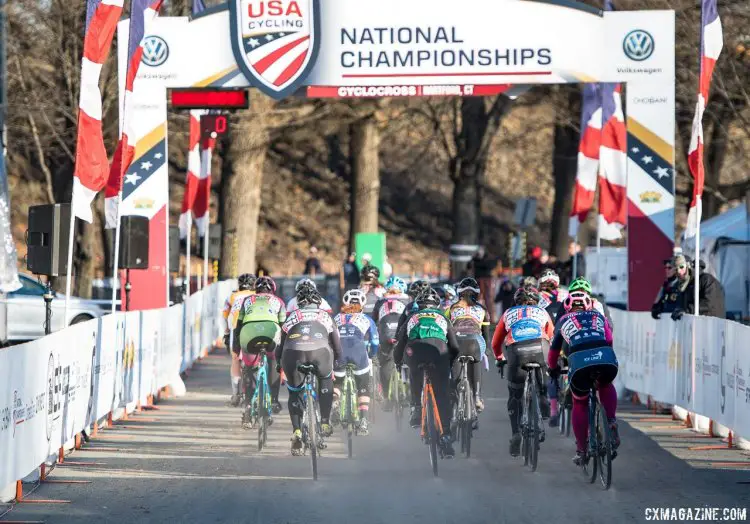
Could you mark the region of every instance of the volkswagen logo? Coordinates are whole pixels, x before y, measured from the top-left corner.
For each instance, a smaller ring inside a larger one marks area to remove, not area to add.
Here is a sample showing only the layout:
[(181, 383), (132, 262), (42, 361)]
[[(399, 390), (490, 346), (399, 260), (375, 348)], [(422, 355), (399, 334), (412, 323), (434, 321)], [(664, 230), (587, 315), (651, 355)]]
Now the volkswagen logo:
[(628, 33), (623, 40), (623, 50), (626, 56), (632, 60), (640, 62), (649, 58), (653, 53), (655, 45), (654, 44), (654, 40), (650, 33), (640, 29), (636, 29)]
[(169, 48), (165, 40), (161, 37), (150, 35), (143, 40), (143, 52), (141, 61), (146, 65), (152, 67), (157, 67), (165, 63), (169, 56)]

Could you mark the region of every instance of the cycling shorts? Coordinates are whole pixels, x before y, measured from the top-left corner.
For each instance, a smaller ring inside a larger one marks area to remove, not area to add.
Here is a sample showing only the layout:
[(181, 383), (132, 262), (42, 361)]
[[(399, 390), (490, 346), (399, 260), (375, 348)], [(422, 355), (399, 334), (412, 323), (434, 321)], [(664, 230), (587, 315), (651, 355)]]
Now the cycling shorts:
[(259, 321), (257, 322), (250, 322), (241, 326), (239, 337), (240, 346), (233, 349), (238, 354), (241, 347), (243, 355), (245, 353), (256, 355), (264, 348), (268, 354), (269, 359), (274, 358), (273, 353), (276, 347), (280, 343), (281, 337), (281, 328), (277, 323), (270, 321)]
[(605, 385), (611, 383), (617, 375), (619, 365), (614, 350), (610, 347), (604, 347), (575, 351), (568, 355), (568, 364), (569, 368), (568, 375), (573, 393), (578, 397), (587, 396), (595, 379), (599, 385)]

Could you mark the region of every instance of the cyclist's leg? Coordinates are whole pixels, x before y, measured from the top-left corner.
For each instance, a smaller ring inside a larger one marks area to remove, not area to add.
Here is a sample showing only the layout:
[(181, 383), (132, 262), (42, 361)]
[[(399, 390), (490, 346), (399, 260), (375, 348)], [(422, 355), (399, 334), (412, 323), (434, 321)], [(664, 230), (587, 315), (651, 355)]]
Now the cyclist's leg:
[(276, 412), (280, 411), (280, 405), (278, 400), (280, 387), (280, 373), (276, 370), (275, 351), (272, 351), (267, 354), (267, 378), (269, 385), (271, 395), (272, 403), (274, 406), (274, 411)]
[(381, 339), (381, 343), (377, 355), (380, 366), (379, 367), (380, 381), (383, 388), (384, 396), (387, 397), (390, 386), (390, 380), (395, 368), (395, 364), (393, 360), (393, 345), (386, 340)]
[(579, 455), (585, 453), (587, 448), (589, 425), (589, 390), (593, 385), (588, 377), (590, 371), (585, 369), (570, 376), (573, 403), (571, 416), (571, 420), (576, 441), (577, 453)]
[(372, 394), (371, 387), (371, 383), (369, 375), (370, 368), (369, 363), (363, 368), (355, 371), (355, 380), (357, 389), (358, 401), (358, 407), (361, 420), (366, 420), (369, 411), (370, 399)]
[(423, 370), (418, 366), (425, 361), (423, 349), (421, 345), (417, 344), (410, 344), (405, 351), (405, 362), (408, 366), (410, 376), (411, 390), (411, 409), (410, 424), (413, 428), (421, 426), (422, 409), (421, 404), (422, 400), (423, 380)]
[[(309, 362), (313, 363), (317, 366), (319, 390), (319, 401), (322, 425), (329, 426), (330, 415), (333, 402), (333, 352), (329, 347), (325, 347), (309, 351)], [(326, 428), (325, 434), (329, 432)]]
[(297, 362), (304, 362), (305, 352), (290, 348), (285, 348), (282, 357), (282, 367), (287, 378), (286, 382), (289, 393), (288, 407), (290, 418), (294, 431), (300, 430), (301, 426), (303, 413), (302, 404), (302, 390), (304, 383), (304, 377), (297, 369)]
[(620, 444), (620, 440), (616, 417), (617, 399), (617, 392), (612, 382), (604, 384), (598, 383), (598, 390), (600, 402), (605, 411), (610, 426), (610, 430), (614, 448), (616, 449)]
[(443, 430), (443, 435), (449, 435), (450, 431), (451, 406), (449, 397), (450, 383), (450, 356), (447, 352), (442, 354), (436, 347), (432, 356), (435, 366), (430, 377), (432, 383), (439, 414)]

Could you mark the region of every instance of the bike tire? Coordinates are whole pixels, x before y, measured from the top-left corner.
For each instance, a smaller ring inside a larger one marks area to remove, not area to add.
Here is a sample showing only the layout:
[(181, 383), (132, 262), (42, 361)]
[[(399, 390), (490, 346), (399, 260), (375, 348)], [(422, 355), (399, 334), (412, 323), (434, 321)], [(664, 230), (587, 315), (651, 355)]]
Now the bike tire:
[(529, 417), (531, 406), (530, 407), (531, 402), (528, 378), (527, 380), (524, 391), (522, 420), (521, 428), (522, 436), (522, 452), (524, 459), (524, 466), (528, 466), (530, 462), (530, 438)]
[(473, 416), (472, 395), (469, 394), (471, 387), (467, 380), (465, 380), (464, 389), (464, 414), (465, 418), (464, 423), (464, 432), (463, 439), (465, 443), (464, 447), (467, 460), (471, 455), (471, 442), (473, 435)]
[(538, 404), (539, 400), (535, 381), (532, 377), (531, 413), (532, 421), (531, 427), (530, 452), (530, 466), (533, 473), (537, 470), (538, 462), (538, 457), (540, 445), (540, 433), (541, 431), (539, 421), (539, 408)]
[(564, 411), (565, 411), (566, 415), (566, 421), (565, 436), (569, 438), (571, 434), (572, 426), (572, 410), (570, 407), (566, 407)]
[(352, 412), (352, 391), (351, 382), (348, 378), (346, 381), (345, 400), (346, 404), (345, 411), (345, 418), (347, 429), (347, 440), (348, 458), (352, 459), (353, 453), (353, 428), (354, 424)]
[(401, 432), (402, 428), (402, 419), (403, 409), (401, 395), (401, 389), (400, 376), (397, 372), (392, 374), (390, 382), (389, 391), (393, 407), (397, 432)]
[(428, 432), (427, 432), (429, 443), (429, 451), (433, 474), (436, 478), (438, 475), (438, 462), (437, 439), (438, 440), (435, 416), (433, 410), (433, 402), (431, 398), (428, 398), (425, 407), (427, 416), (426, 421)]
[(600, 482), (604, 490), (608, 490), (611, 486), (612, 478), (612, 444), (611, 435), (608, 422), (605, 411), (602, 406), (598, 403), (597, 412), (597, 433), (599, 444), (598, 457), (599, 461), (598, 465)]
[(264, 380), (258, 384), (258, 411), (257, 415), (258, 421), (258, 452), (262, 451), (264, 443), (263, 436), (265, 430), (267, 418), (267, 408), (265, 400), (266, 393)]
[[(587, 444), (587, 452), (589, 455), (587, 460), (584, 465), (584, 474), (589, 482), (593, 484), (597, 477), (597, 471), (598, 464), (597, 453), (591, 453), (591, 450), (596, 450), (598, 447), (597, 438), (595, 428), (596, 420), (595, 409), (595, 405), (589, 405), (589, 436)], [(596, 399), (590, 397), (589, 404), (596, 404)]]
[(307, 415), (308, 435), (310, 440), (311, 462), (313, 480), (317, 481), (318, 477), (318, 467), (317, 463), (318, 453), (318, 433), (316, 421), (316, 406), (312, 396), (312, 388), (308, 382), (308, 401), (310, 404), (307, 410)]
[(567, 422), (567, 411), (565, 407), (564, 400), (558, 400), (559, 410), (559, 415), (558, 428), (560, 435), (565, 435), (566, 428)]

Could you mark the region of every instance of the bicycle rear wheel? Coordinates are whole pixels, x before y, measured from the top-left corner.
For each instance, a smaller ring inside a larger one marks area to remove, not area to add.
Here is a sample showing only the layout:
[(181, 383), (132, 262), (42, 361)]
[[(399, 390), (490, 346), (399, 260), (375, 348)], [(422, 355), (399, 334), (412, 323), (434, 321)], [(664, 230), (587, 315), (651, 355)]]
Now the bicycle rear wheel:
[(597, 477), (598, 465), (598, 449), (597, 434), (595, 426), (596, 422), (595, 405), (596, 402), (595, 397), (590, 396), (589, 404), (595, 404), (589, 406), (589, 433), (587, 445), (587, 458), (582, 469), (589, 483), (594, 483)]
[(530, 464), (531, 445), (530, 441), (531, 435), (531, 430), (529, 421), (531, 410), (531, 393), (529, 387), (529, 381), (528, 377), (525, 386), (523, 401), (523, 409), (521, 421), (522, 445), (522, 452), (524, 459), (524, 467)]
[(354, 425), (352, 413), (352, 391), (350, 379), (348, 377), (346, 381), (345, 398), (346, 405), (345, 408), (345, 421), (347, 429), (347, 438), (348, 458), (352, 458), (353, 454), (353, 425)]
[(397, 372), (391, 375), (390, 384), (389, 386), (390, 400), (393, 404), (393, 410), (395, 415), (396, 429), (399, 433), (402, 428), (402, 419), (403, 409), (401, 395), (401, 388), (400, 376)]
[(607, 490), (610, 488), (612, 479), (612, 443), (609, 425), (604, 408), (599, 404), (597, 404), (597, 437), (599, 445), (597, 457), (598, 457), (599, 478), (603, 489)]
[(435, 417), (433, 409), (431, 401), (427, 408), (427, 418), (428, 432), (430, 459), (434, 476), (438, 477), (438, 457), (437, 442), (438, 438), (436, 426)]
[(464, 406), (464, 419), (463, 423), (464, 429), (464, 433), (462, 437), (463, 442), (462, 446), (465, 450), (466, 458), (470, 458), (471, 452), (471, 442), (473, 435), (473, 414), (472, 395), (469, 394), (471, 387), (467, 380), (465, 380), (463, 398)]
[(318, 434), (316, 416), (317, 407), (313, 397), (312, 381), (308, 375), (307, 384), (307, 418), (306, 422), (308, 429), (307, 431), (309, 440), (309, 445), (311, 453), (311, 460), (313, 480), (318, 480), (318, 474), (317, 460), (318, 456)]
[(539, 421), (539, 400), (537, 386), (535, 378), (535, 374), (532, 374), (531, 389), (531, 409), (530, 413), (531, 419), (530, 429), (531, 433), (530, 444), (530, 465), (532, 471), (536, 471), (538, 464), (538, 456), (540, 445), (540, 433), (541, 431)]
[(565, 436), (570, 438), (572, 426), (572, 411), (571, 407), (565, 407), (564, 411), (566, 415), (566, 419)]
[(261, 381), (258, 385), (258, 413), (256, 414), (258, 422), (258, 452), (262, 451), (264, 443), (264, 435), (266, 430), (267, 412), (266, 398), (265, 381)]

